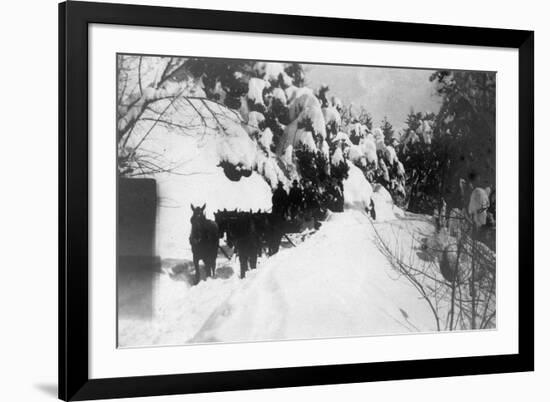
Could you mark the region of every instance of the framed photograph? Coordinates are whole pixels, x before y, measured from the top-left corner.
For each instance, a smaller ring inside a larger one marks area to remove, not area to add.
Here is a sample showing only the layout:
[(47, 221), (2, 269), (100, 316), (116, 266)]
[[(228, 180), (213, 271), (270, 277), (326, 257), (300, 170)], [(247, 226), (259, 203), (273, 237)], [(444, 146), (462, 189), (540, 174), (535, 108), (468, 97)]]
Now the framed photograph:
[(59, 236), (59, 397), (66, 401), (527, 371), (534, 370), (534, 164), (534, 32), (527, 31), (127, 5), (70, 1), (59, 5)]

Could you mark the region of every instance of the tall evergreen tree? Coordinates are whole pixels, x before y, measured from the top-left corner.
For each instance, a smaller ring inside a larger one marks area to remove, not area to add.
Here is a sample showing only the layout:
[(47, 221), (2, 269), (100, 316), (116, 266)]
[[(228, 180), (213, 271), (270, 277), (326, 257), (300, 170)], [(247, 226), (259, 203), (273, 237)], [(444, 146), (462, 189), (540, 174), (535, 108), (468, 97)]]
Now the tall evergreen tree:
[(301, 87), (304, 85), (305, 79), (305, 72), (304, 72), (302, 64), (296, 63), (291, 63), (285, 69), (285, 71), (291, 78), (294, 86)]
[(225, 105), (235, 109), (240, 107), (240, 97), (247, 93), (248, 87), (247, 79), (244, 78), (255, 75), (253, 69), (255, 62), (249, 61), (218, 59), (190, 58), (184, 62), (184, 68), (196, 77), (201, 77), (206, 94), (209, 99), (219, 100), (219, 94), (215, 92), (216, 87), (218, 83), (225, 92), (226, 96), (224, 100)]
[(364, 106), (361, 106), (360, 112), (358, 118), (359, 122), (367, 127), (369, 131), (371, 131), (373, 126), (373, 121), (372, 117), (369, 112), (368, 112)]
[(446, 163), (448, 167), (444, 173), (443, 179), (448, 182), (456, 183), (460, 177), (471, 181), (474, 186), (494, 186), (496, 175), (496, 161), (495, 157), (496, 139), (496, 74), (487, 72), (455, 71), (438, 71), (432, 75), (431, 80), (436, 82), (437, 92), (442, 98), (442, 106), (435, 120), (435, 135), (440, 137), (444, 143)]
[(419, 142), (413, 145), (408, 144), (405, 156), (401, 154), (400, 159), (409, 173), (408, 183), (411, 187), (409, 208), (413, 210), (428, 210), (437, 205), (441, 199), (455, 202), (460, 193), (458, 185), (460, 179), (468, 180), (474, 187), (495, 186), (495, 124), (496, 120), (495, 103), (495, 73), (460, 71), (436, 71), (429, 79), (435, 82), (437, 93), (441, 96), (442, 105), (437, 115), (430, 113), (422, 114), (411, 111), (407, 118), (408, 131), (417, 128), (419, 120), (433, 120), (433, 137), (430, 145)]
[(421, 112), (415, 113), (414, 109), (411, 108), (406, 120), (407, 128), (407, 129), (416, 132), (416, 131), (420, 125), (420, 121), (422, 117), (422, 113)]
[(382, 122), (381, 130), (382, 130), (384, 137), (384, 138), (386, 145), (390, 145), (394, 137), (394, 131), (393, 127), (389, 122), (386, 116), (385, 116)]

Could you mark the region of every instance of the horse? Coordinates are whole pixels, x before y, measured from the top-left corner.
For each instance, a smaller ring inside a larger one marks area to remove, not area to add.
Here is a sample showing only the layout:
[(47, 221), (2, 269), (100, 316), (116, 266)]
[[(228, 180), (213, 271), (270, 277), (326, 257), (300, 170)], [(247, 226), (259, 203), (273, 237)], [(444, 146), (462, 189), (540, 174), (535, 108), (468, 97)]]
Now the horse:
[(255, 269), (257, 264), (257, 259), (261, 251), (261, 233), (259, 229), (259, 222), (255, 214), (251, 212), (228, 211), (227, 210), (215, 212), (215, 218), (220, 230), (219, 236), (222, 238), (225, 232), (227, 245), (234, 248), (239, 257), (240, 267), (240, 276), (242, 280), (245, 276), (248, 269)]
[(190, 220), (192, 226), (189, 240), (191, 245), (193, 256), (193, 261), (195, 268), (195, 285), (199, 283), (200, 277), (199, 261), (202, 260), (205, 265), (206, 276), (215, 276), (215, 272), (217, 253), (219, 245), (219, 234), (218, 225), (213, 221), (206, 218), (204, 212), (206, 204), (201, 207), (195, 207), (191, 203), (191, 208), (193, 212), (192, 216)]
[(232, 241), (230, 228), (231, 224), (235, 222), (238, 218), (241, 213), (236, 210), (228, 211), (226, 208), (222, 211), (214, 212), (215, 221), (218, 226), (219, 232), (219, 239), (223, 238), (227, 233), (226, 244), (231, 248), (235, 247)]
[(284, 231), (284, 227), (285, 220), (283, 215), (272, 212), (271, 213), (258, 211), (252, 215), (254, 222), (255, 228), (260, 237), (260, 241), (266, 245), (268, 257), (276, 254), (279, 250)]

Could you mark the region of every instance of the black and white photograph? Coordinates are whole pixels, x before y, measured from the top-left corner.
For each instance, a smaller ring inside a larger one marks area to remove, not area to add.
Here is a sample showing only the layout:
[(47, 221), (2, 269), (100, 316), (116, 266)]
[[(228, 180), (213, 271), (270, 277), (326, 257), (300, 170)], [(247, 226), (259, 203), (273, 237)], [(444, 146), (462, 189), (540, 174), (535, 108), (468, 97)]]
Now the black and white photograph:
[(160, 402), (403, 401), (409, 402), (546, 401), (550, 370), (547, 230), (549, 219), (547, 90), (550, 86), (550, 26), (543, 2), (530, 0), (515, 3), (469, 0), (444, 5), (438, 0), (363, 2), (348, 0), (320, 2), (233, 0), (34, 0), (6, 3), (2, 27), (3, 70), (2, 245), (2, 401), (156, 401)]
[(460, 331), (483, 331), (497, 329), (496, 292), (496, 100), (497, 72), (491, 71), (447, 70), (236, 59), (118, 53), (116, 63), (116, 111), (117, 197), (117, 344), (119, 348), (215, 343), (287, 340)]

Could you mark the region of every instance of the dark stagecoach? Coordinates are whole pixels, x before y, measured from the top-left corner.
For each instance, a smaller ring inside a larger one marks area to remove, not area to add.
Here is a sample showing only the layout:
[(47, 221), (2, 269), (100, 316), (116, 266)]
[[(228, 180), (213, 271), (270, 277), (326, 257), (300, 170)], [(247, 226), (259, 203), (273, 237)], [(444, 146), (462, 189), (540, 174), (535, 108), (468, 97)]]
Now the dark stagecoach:
[(282, 238), (287, 236), (288, 233), (295, 233), (301, 231), (304, 222), (300, 219), (287, 220), (283, 215), (260, 210), (256, 211), (222, 210), (214, 213), (215, 221), (218, 226), (219, 234), (219, 238), (224, 238), (228, 247), (233, 248), (239, 258), (240, 266), (240, 275), (243, 279), (247, 270), (256, 268), (257, 258), (264, 253), (271, 256), (278, 252), (281, 244)]

